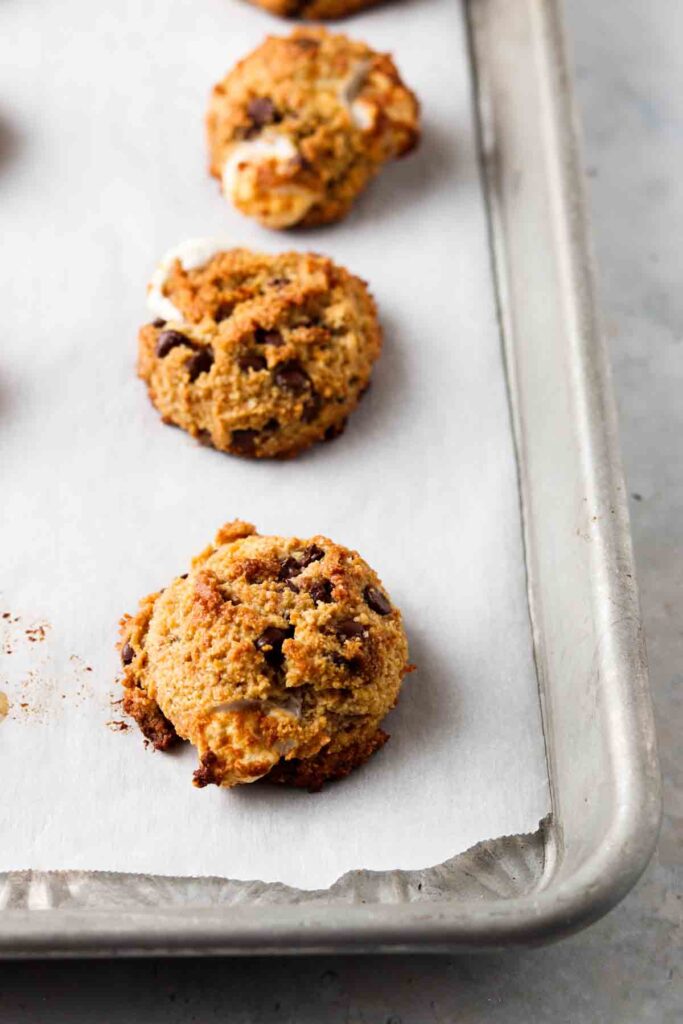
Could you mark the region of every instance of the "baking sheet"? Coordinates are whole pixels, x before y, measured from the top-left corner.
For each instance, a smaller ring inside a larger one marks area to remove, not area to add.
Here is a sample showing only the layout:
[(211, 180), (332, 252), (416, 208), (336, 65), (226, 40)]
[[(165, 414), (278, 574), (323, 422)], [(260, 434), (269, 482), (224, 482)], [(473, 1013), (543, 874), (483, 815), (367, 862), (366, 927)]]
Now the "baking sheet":
[[(26, 5), (10, 0), (0, 13), (0, 181), (4, 322), (0, 361), (0, 422), (4, 529), (0, 533), (3, 643), (2, 684), (11, 706), (0, 726), (0, 870), (74, 868), (263, 879), (308, 888), (323, 887), (350, 869), (418, 868), (441, 862), (484, 838), (535, 830), (550, 805), (526, 600), (517, 486), (474, 137), (463, 13), (453, 0), (404, 0), (347, 22), (345, 30), (395, 54), (402, 72), (423, 100), (425, 137), (417, 154), (387, 169), (342, 225), (275, 236), (230, 211), (206, 174), (201, 120), (210, 84), (269, 31), (287, 31), (287, 25), (232, 0), (208, 0), (192, 5), (114, 3), (97, 10), (86, 0)], [(233, 791), (192, 789), (193, 750), (165, 756), (145, 749), (136, 730), (123, 730), (112, 684), (119, 668), (113, 646), (118, 616), (185, 567), (225, 519), (253, 520), (262, 532), (325, 534), (362, 551), (403, 610), (417, 672), (408, 678), (399, 706), (389, 719), (390, 744), (360, 772), (314, 796), (257, 785)], [(162, 251), (185, 237), (216, 234), (252, 247), (322, 250), (368, 280), (379, 303), (387, 341), (373, 387), (342, 438), (291, 463), (255, 464), (200, 448), (182, 433), (161, 426), (133, 372), (136, 327), (144, 320), (144, 285)]]

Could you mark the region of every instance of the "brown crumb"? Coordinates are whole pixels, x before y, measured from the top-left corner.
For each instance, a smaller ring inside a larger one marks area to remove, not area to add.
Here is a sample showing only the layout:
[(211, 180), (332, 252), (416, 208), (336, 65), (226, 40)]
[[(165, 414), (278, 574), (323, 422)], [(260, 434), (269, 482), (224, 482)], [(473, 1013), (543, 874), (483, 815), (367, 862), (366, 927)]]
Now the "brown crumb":
[(134, 718), (143, 734), (153, 745), (157, 750), (167, 750), (177, 742), (179, 738), (173, 726), (164, 715), (156, 702), (151, 699), (141, 690), (137, 688), (127, 689), (123, 699), (123, 711)]
[(121, 732), (126, 731), (130, 728), (129, 724), (122, 720), (109, 720), (106, 724), (112, 731), (117, 732)]
[(346, 777), (353, 769), (366, 761), (388, 741), (389, 735), (379, 728), (374, 734), (348, 746), (340, 751), (329, 752), (324, 748), (314, 757), (307, 759), (280, 760), (262, 781), (309, 789), (310, 793), (319, 792), (325, 781), (338, 781)]
[(193, 784), (198, 788), (203, 788), (209, 784), (219, 785), (221, 780), (221, 773), (219, 768), (217, 772), (218, 759), (214, 752), (209, 750), (200, 758), (200, 767), (193, 774)]
[(37, 624), (39, 625), (27, 629), (24, 631), (27, 639), (32, 643), (44, 641), (49, 627), (45, 624)]

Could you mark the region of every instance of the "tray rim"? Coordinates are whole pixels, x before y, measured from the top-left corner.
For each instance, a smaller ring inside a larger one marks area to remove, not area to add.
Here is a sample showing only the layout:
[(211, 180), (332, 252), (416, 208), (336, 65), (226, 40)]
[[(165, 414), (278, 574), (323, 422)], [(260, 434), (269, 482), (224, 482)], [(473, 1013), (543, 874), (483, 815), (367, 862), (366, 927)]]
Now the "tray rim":
[[(436, 903), (268, 906), (266, 931), (261, 907), (150, 908), (143, 910), (8, 909), (0, 912), (0, 957), (48, 956), (181, 955), (228, 953), (232, 955), (346, 952), (383, 952), (472, 950), (538, 944), (563, 937), (597, 920), (625, 896), (645, 868), (655, 847), (661, 813), (660, 781), (640, 619), (610, 625), (613, 663), (618, 670), (623, 707), (619, 726), (612, 721), (609, 740), (616, 769), (622, 769), (624, 781), (602, 842), (575, 872), (555, 883), (552, 877), (558, 834), (548, 839), (546, 879), (539, 889), (523, 897), (487, 902), (464, 900)], [(596, 536), (603, 585), (615, 600), (637, 607), (638, 601), (608, 356), (596, 313), (593, 264), (578, 141), (577, 118), (568, 61), (561, 0), (507, 0), (528, 8), (550, 68), (547, 115), (553, 124), (558, 181), (562, 194), (567, 259), (572, 271), (574, 314), (583, 327), (576, 340), (582, 363), (579, 385), (587, 413), (583, 441), (589, 450), (588, 483), (601, 501), (614, 507), (615, 516), (598, 525)], [(479, 61), (484, 60), (476, 22), (486, 4), (493, 7), (498, 0), (465, 0), (475, 78)], [(618, 562), (624, 571), (616, 575), (608, 568)], [(480, 129), (482, 124), (482, 95), (478, 94)], [(482, 155), (485, 182), (491, 186)]]

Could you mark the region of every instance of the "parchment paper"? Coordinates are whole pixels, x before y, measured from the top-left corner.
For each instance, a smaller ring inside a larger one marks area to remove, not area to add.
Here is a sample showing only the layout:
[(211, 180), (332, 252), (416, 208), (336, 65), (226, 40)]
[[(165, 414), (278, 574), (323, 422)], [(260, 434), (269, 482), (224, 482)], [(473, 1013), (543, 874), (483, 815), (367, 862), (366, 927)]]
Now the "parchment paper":
[[(535, 830), (550, 806), (526, 601), (517, 484), (473, 132), (471, 87), (462, 14), (455, 0), (400, 0), (344, 23), (344, 30), (393, 53), (424, 106), (424, 142), (416, 154), (387, 169), (342, 225), (284, 236), (267, 232), (230, 210), (207, 175), (202, 122), (209, 87), (268, 32), (287, 32), (289, 26), (235, 0), (115, 2), (4, 0), (0, 17), (0, 193), (2, 232), (2, 313), (0, 371), (0, 430), (2, 441), (1, 619), (5, 648), (0, 686), (11, 706), (0, 726), (0, 870), (78, 868), (275, 880), (305, 888), (326, 886), (348, 869), (418, 868), (441, 862), (484, 838)], [(404, 613), (417, 672), (408, 678), (399, 707), (387, 723), (393, 739), (362, 771), (316, 795), (258, 785), (227, 791), (191, 787), (192, 748), (171, 756), (151, 752), (110, 703), (118, 670), (114, 646), (119, 616), (184, 568), (225, 519), (252, 520), (261, 531), (306, 536), (319, 531), (359, 550), (378, 572)], [(371, 282), (387, 334), (372, 390), (340, 439), (290, 463), (251, 463), (201, 448), (181, 432), (161, 425), (134, 373), (137, 327), (145, 321), (144, 286), (163, 250), (187, 237), (218, 234), (255, 248), (310, 248), (327, 253)]]

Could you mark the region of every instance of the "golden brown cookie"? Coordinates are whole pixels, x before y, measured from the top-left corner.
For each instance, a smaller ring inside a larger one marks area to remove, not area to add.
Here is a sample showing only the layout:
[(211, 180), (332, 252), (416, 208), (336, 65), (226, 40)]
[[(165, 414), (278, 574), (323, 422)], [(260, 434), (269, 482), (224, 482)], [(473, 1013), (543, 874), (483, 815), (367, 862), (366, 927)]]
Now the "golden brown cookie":
[(193, 560), (189, 574), (176, 578), (167, 588), (144, 599), (136, 615), (122, 619), (119, 649), (124, 667), (124, 709), (158, 749), (166, 749), (178, 736), (196, 745), (201, 763), (194, 775), (195, 786), (214, 784), (230, 787), (267, 776), (277, 782), (316, 789), (326, 780), (342, 778), (369, 758), (388, 738), (379, 725), (397, 700), (403, 676), (409, 671), (407, 642), (399, 610), (391, 603), (379, 578), (358, 554), (319, 535), (308, 540), (258, 535), (252, 526), (238, 520), (224, 525), (213, 544)]
[(140, 330), (138, 371), (164, 421), (181, 427), (203, 443), (234, 454), (253, 457), (290, 457), (319, 440), (329, 440), (338, 435), (369, 384), (372, 367), (381, 350), (381, 334), (372, 297), (362, 281), (323, 256), (290, 252), (277, 255), (258, 254), (245, 249), (224, 250), (213, 240), (197, 240), (176, 248), (163, 260), (151, 283), (148, 302), (157, 319)]
[(207, 118), (211, 173), (221, 181), (224, 194), (243, 213), (272, 228), (322, 224), (343, 218), (356, 198), (385, 162), (410, 152), (419, 139), (419, 108), (415, 96), (403, 83), (390, 55), (377, 53), (364, 44), (317, 28), (295, 30), (288, 38), (269, 37), (213, 88)]
[(312, 21), (343, 18), (375, 4), (379, 0), (252, 0), (250, 1), (276, 15), (287, 18), (300, 18)]

